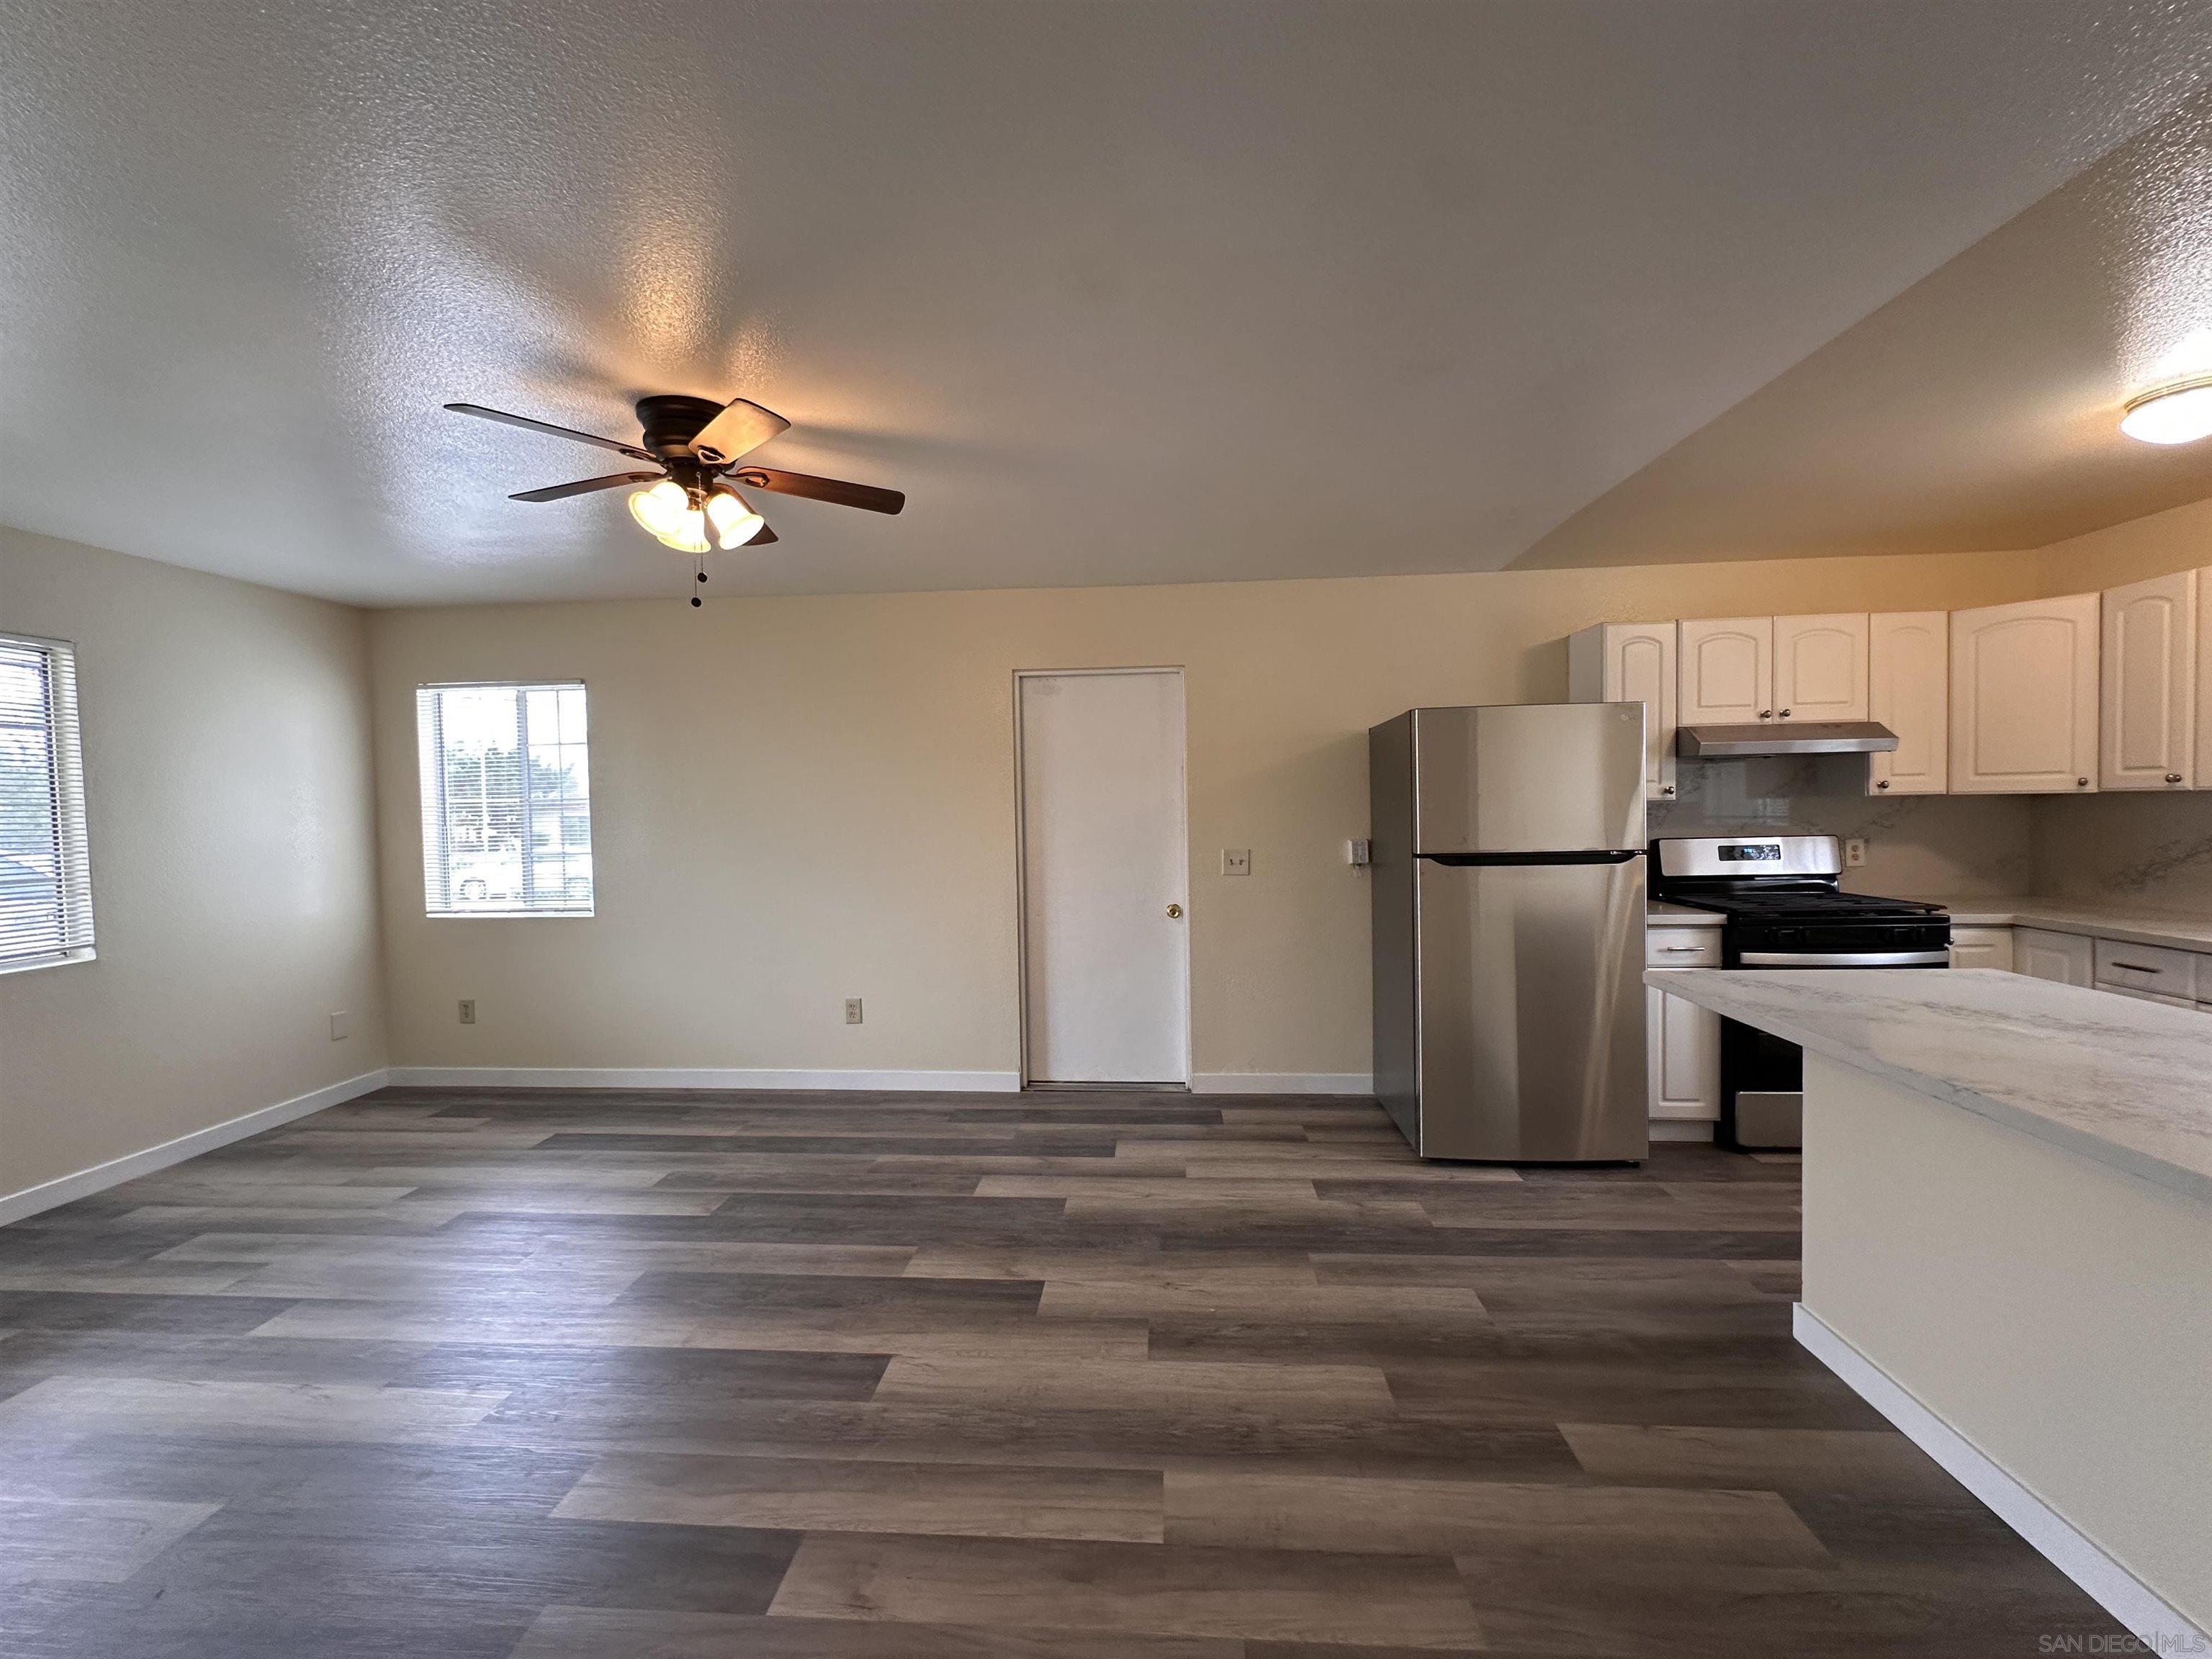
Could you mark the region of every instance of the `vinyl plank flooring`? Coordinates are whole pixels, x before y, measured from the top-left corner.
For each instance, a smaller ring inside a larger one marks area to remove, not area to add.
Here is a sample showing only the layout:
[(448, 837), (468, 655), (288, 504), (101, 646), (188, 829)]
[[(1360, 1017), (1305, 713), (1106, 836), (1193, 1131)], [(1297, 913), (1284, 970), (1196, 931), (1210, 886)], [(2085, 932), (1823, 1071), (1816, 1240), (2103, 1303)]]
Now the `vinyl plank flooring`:
[(1149, 1635), (1352, 1642), (1385, 1629), (1400, 1645), (1438, 1649), (1480, 1647), (1483, 1638), (1456, 1572), (1437, 1558), (1078, 1543), (810, 1534), (795, 1555), (770, 1611), (788, 1616), (1024, 1626)]
[(1771, 1492), (1335, 1477), (1212, 1472), (1170, 1474), (1166, 1479), (1167, 1539), (1176, 1544), (1414, 1554), (1432, 1553), (1610, 1562), (1627, 1559), (1725, 1561), (1776, 1565), (1825, 1564), (1829, 1557), (1817, 1537), (1779, 1496)]
[(1245, 1659), (1246, 1645), (1234, 1638), (1144, 1638), (902, 1621), (892, 1624), (787, 1617), (758, 1617), (554, 1606), (544, 1610), (513, 1652), (516, 1659)]
[(1150, 1472), (846, 1460), (630, 1455), (598, 1461), (552, 1513), (559, 1517), (824, 1531), (1161, 1542), (1163, 1525), (1161, 1477)]
[(2117, 1640), (2112, 1621), (1794, 1343), (1788, 1324), (1798, 1280), (1798, 1167), (1669, 1144), (1638, 1167), (1424, 1165), (1368, 1102), (1082, 1091), (1023, 1096), (394, 1088), (0, 1230), (0, 1649), (11, 1659), (392, 1659), (729, 1655), (757, 1659), (1393, 1659), (1483, 1652), (1496, 1659), (1924, 1653), (2008, 1659), (2051, 1636)]
[(217, 1511), (219, 1504), (118, 1498), (55, 1498), (15, 1496), (0, 1491), (0, 1583), (49, 1581), (118, 1583), (128, 1579), (171, 1545)]

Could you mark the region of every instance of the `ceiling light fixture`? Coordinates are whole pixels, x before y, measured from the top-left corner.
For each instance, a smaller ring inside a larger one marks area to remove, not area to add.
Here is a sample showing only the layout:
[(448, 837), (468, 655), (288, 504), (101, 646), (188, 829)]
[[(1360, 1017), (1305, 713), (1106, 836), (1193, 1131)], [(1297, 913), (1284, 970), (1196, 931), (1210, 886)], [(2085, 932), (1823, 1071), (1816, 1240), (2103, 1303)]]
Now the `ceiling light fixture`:
[(2129, 400), (2119, 428), (2132, 439), (2159, 445), (2176, 445), (2194, 441), (2212, 434), (2212, 376), (2161, 387)]
[(718, 546), (727, 550), (747, 544), (764, 526), (764, 519), (733, 489), (723, 484), (708, 494), (705, 507), (705, 517), (715, 533)]

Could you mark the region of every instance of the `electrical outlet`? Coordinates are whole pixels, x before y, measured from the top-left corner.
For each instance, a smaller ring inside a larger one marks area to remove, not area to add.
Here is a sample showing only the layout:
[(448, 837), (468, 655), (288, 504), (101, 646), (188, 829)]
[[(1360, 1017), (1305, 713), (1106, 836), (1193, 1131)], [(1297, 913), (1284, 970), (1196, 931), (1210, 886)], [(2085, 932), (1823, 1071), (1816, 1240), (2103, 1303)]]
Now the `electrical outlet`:
[(1347, 863), (1356, 867), (1363, 867), (1370, 865), (1372, 860), (1372, 849), (1371, 840), (1368, 838), (1354, 838), (1346, 842)]
[(477, 1024), (477, 1004), (474, 999), (465, 999), (458, 1000), (459, 1023), (465, 1024)]
[(1223, 849), (1221, 855), (1221, 873), (1224, 876), (1248, 876), (1250, 872), (1251, 853), (1249, 848)]
[(1867, 857), (1867, 842), (1863, 838), (1848, 838), (1844, 844), (1844, 862), (1847, 867), (1859, 867), (1864, 866)]
[(329, 1016), (330, 1036), (332, 1041), (344, 1040), (349, 1036), (350, 1030), (349, 1012), (342, 1011), (331, 1012)]
[(851, 1024), (863, 1024), (863, 1000), (860, 998), (849, 998), (845, 1000), (843, 1006), (845, 1023)]

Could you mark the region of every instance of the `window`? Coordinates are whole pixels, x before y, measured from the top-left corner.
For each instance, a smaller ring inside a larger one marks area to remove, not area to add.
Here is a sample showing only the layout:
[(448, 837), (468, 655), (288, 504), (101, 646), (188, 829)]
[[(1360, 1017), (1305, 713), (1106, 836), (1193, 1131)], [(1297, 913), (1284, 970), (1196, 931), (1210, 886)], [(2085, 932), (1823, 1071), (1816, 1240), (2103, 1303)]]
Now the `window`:
[(0, 973), (92, 958), (94, 951), (73, 646), (62, 642), (0, 635)]
[(426, 911), (430, 915), (592, 914), (593, 902), (585, 686), (574, 684), (424, 686), (417, 690), (418, 760), (421, 778)]

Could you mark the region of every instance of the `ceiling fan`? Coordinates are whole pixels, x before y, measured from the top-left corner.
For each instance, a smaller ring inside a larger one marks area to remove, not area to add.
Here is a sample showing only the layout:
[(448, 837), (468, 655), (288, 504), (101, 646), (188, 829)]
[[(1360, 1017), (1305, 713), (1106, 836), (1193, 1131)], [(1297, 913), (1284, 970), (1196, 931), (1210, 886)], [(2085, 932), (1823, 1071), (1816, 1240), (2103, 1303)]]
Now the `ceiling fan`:
[(635, 404), (642, 429), (642, 444), (628, 443), (470, 403), (447, 403), (447, 410), (608, 448), (658, 470), (628, 471), (515, 493), (514, 501), (544, 502), (630, 484), (647, 485), (629, 495), (629, 508), (640, 524), (667, 546), (700, 556), (714, 544), (724, 549), (770, 544), (778, 539), (759, 513), (737, 492), (736, 484), (890, 514), (900, 513), (906, 499), (902, 492), (820, 477), (741, 464), (742, 457), (791, 426), (787, 419), (742, 398), (718, 405), (709, 400), (682, 395), (648, 395)]

